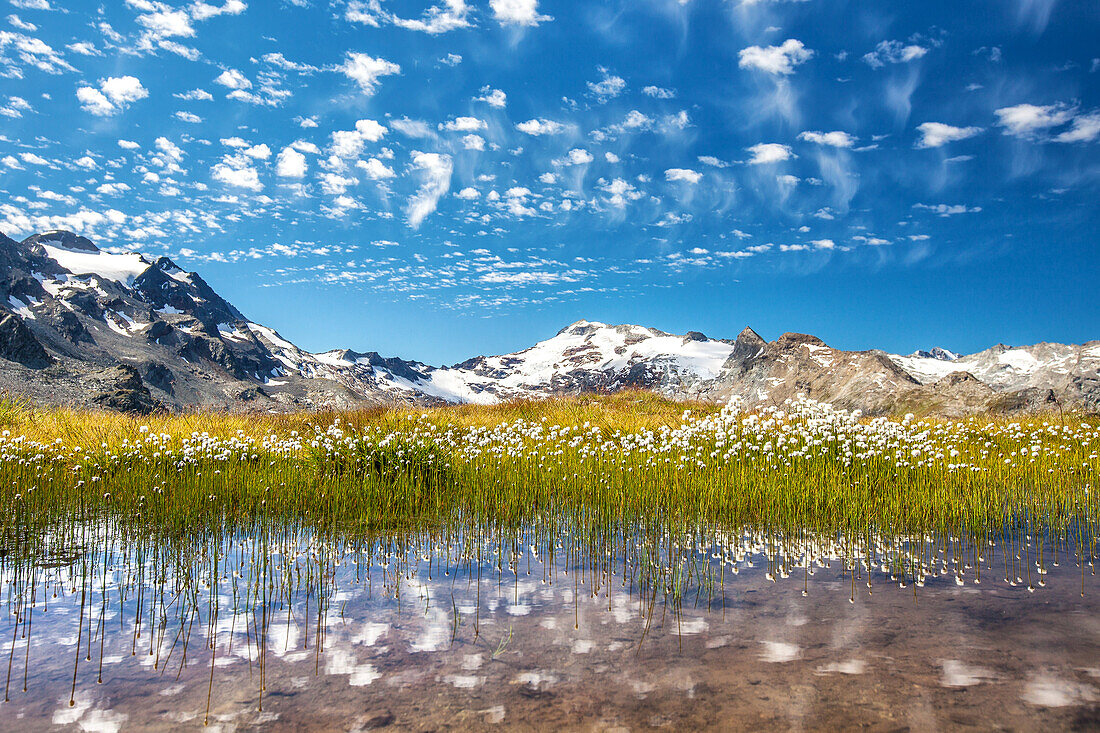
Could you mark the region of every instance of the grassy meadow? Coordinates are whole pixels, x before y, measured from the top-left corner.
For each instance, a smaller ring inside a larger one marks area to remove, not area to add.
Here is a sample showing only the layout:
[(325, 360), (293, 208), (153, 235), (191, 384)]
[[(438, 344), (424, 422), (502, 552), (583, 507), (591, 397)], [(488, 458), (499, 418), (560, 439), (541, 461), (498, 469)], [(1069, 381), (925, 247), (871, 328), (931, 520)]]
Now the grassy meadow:
[(522, 524), (553, 515), (601, 525), (651, 521), (851, 534), (955, 531), (984, 534), (1016, 522), (1040, 522), (1046, 527), (1090, 526), (1098, 516), (1096, 494), (1100, 425), (1084, 416), (947, 421), (865, 418), (807, 400), (748, 413), (732, 405), (673, 402), (650, 393), (630, 392), (611, 396), (565, 398), (498, 405), (259, 415), (196, 413), (135, 417), (114, 413), (35, 408), (8, 400), (0, 405), (0, 503), (6, 538), (24, 534), (37, 522), (103, 516), (124, 525), (170, 533), (284, 522), (341, 533), (439, 526), (444, 523)]

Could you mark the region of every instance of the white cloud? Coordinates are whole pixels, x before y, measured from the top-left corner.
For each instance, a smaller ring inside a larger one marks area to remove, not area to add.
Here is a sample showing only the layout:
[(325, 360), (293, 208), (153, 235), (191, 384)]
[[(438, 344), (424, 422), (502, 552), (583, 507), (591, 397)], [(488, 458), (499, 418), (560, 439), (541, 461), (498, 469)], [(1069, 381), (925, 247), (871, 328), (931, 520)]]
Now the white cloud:
[[(74, 67), (67, 63), (59, 53), (40, 39), (14, 32), (0, 31), (0, 76), (18, 79), (23, 78), (23, 72), (19, 62), (49, 74), (61, 74), (67, 71), (75, 71)], [(17, 53), (18, 60), (3, 53), (10, 44)]]
[(34, 32), (38, 30), (38, 27), (31, 23), (24, 21), (15, 14), (11, 14), (7, 16), (8, 22), (14, 27), (18, 29), (30, 32)]
[(290, 144), (290, 147), (300, 152), (306, 153), (317, 154), (321, 152), (317, 145), (311, 142), (303, 140), (296, 140)]
[(948, 143), (974, 137), (982, 132), (983, 128), (974, 126), (962, 127), (957, 127), (937, 122), (926, 122), (918, 125), (917, 130), (921, 133), (921, 138), (916, 144), (916, 148), (938, 148)]
[(620, 127), (626, 130), (636, 130), (645, 129), (652, 125), (653, 120), (644, 114), (637, 110), (631, 110), (627, 115)]
[(244, 12), (248, 6), (241, 0), (228, 0), (221, 6), (212, 5), (202, 1), (196, 2), (191, 6), (190, 11), (193, 18), (200, 21), (220, 15), (238, 15)]
[(252, 82), (248, 79), (238, 70), (230, 68), (223, 71), (214, 81), (214, 83), (224, 86), (232, 90), (249, 89), (253, 86)]
[(836, 245), (833, 239), (824, 239), (812, 240), (811, 243), (815, 249), (819, 249), (830, 250), (835, 249)]
[(942, 204), (930, 205), (918, 203), (913, 205), (913, 209), (927, 210), (944, 217), (968, 213), (977, 213), (982, 211), (981, 207), (969, 207), (965, 205), (950, 205)]
[(276, 173), (279, 177), (286, 178), (302, 178), (307, 174), (308, 167), (305, 155), (291, 147), (285, 147), (278, 155), (276, 161)]
[(683, 130), (691, 125), (691, 120), (686, 110), (682, 110), (674, 115), (667, 115), (662, 118), (660, 125), (660, 130), (666, 134), (678, 130)]
[(552, 135), (558, 134), (564, 131), (565, 127), (560, 123), (542, 118), (538, 118), (519, 123), (515, 126), (517, 130), (531, 136)]
[(456, 197), (465, 200), (474, 200), (480, 197), (480, 193), (475, 189), (471, 187), (466, 187), (459, 191), (455, 195)]
[(323, 194), (334, 196), (341, 196), (346, 193), (348, 187), (357, 184), (358, 180), (351, 177), (346, 177), (335, 173), (328, 172), (320, 174), (320, 181)]
[(610, 152), (605, 152), (604, 156), (606, 161), (611, 164), (615, 164), (620, 162), (620, 157), (614, 153)]
[(116, 142), (122, 148), (128, 150), (134, 150), (140, 148), (140, 146), (137, 142), (121, 139)]
[(676, 91), (656, 86), (651, 85), (649, 86), (645, 86), (642, 91), (646, 95), (658, 99), (671, 99), (675, 97), (675, 92)]
[(739, 67), (749, 69), (757, 69), (775, 75), (788, 75), (794, 73), (794, 67), (808, 61), (815, 53), (811, 50), (805, 48), (802, 42), (796, 39), (787, 39), (782, 45), (762, 47), (753, 45), (739, 51)]
[(439, 59), (439, 62), (448, 66), (456, 66), (462, 62), (463, 58), (460, 54), (452, 53), (448, 53), (447, 55)]
[(162, 3), (141, 3), (151, 11), (137, 16), (137, 23), (148, 29), (150, 35), (146, 38), (183, 37), (193, 37), (195, 33), (189, 14), (185, 11), (172, 9)]
[(485, 140), (481, 136), (474, 134), (469, 134), (461, 138), (465, 149), (483, 151), (485, 150)]
[(380, 160), (372, 157), (366, 161), (358, 161), (356, 166), (363, 170), (368, 177), (373, 180), (382, 180), (395, 177), (396, 174), (392, 168), (387, 166)]
[(77, 166), (86, 170), (92, 170), (98, 167), (98, 166), (95, 160), (89, 156), (86, 155), (72, 162)]
[(505, 192), (506, 204), (508, 210), (510, 214), (516, 217), (532, 216), (536, 213), (534, 209), (526, 205), (526, 199), (532, 192), (525, 187), (512, 187)]
[(319, 71), (318, 67), (309, 64), (292, 61), (288, 59), (280, 52), (270, 52), (265, 54), (261, 57), (264, 62), (271, 65), (284, 70), (297, 72), (308, 75)]
[(564, 158), (556, 162), (561, 165), (584, 165), (592, 162), (594, 159), (591, 153), (583, 149), (575, 148), (570, 150)]
[(355, 131), (335, 131), (331, 133), (332, 142), (330, 148), (332, 154), (339, 158), (346, 159), (356, 158), (360, 155), (364, 148), (364, 138)]
[(381, 76), (400, 74), (401, 69), (399, 65), (380, 58), (372, 57), (364, 53), (348, 52), (345, 61), (338, 69), (346, 76), (356, 82), (364, 95), (371, 96), (375, 93)]
[(729, 167), (729, 163), (714, 156), (704, 155), (697, 158), (699, 162), (712, 167), (721, 168)]
[(1100, 112), (1096, 111), (1076, 117), (1073, 121), (1072, 128), (1054, 137), (1054, 141), (1063, 143), (1088, 142), (1095, 140), (1100, 136)]
[(775, 143), (760, 143), (747, 148), (752, 156), (748, 163), (754, 165), (775, 163), (784, 161), (794, 157), (791, 148), (786, 145)]
[(173, 97), (179, 99), (189, 101), (209, 101), (213, 100), (213, 95), (206, 91), (200, 88), (196, 88), (187, 92), (173, 94)]
[(258, 192), (262, 190), (264, 186), (260, 182), (256, 169), (249, 166), (237, 167), (224, 163), (218, 163), (212, 170), (212, 175), (214, 179), (233, 187), (247, 189)]
[(599, 186), (601, 190), (607, 194), (607, 202), (612, 206), (619, 208), (624, 208), (629, 201), (636, 201), (645, 195), (636, 189), (633, 185), (621, 178), (616, 178), (608, 183), (604, 183)]
[(99, 185), (96, 189), (97, 193), (110, 196), (118, 196), (132, 189), (130, 186), (121, 182), (112, 182)]
[(53, 10), (48, 1), (49, 0), (9, 0), (10, 4), (17, 8), (23, 9), (46, 10)]
[(386, 127), (374, 120), (368, 119), (357, 120), (355, 127), (357, 133), (365, 140), (371, 142), (378, 142), (388, 131)]
[(418, 228), (425, 218), (437, 209), (439, 200), (449, 189), (453, 166), (451, 158), (444, 154), (412, 151), (412, 167), (422, 172), (422, 183), (417, 192), (408, 202), (406, 209), (408, 224), (414, 228)]
[(588, 82), (587, 86), (590, 92), (602, 103), (619, 96), (626, 89), (626, 81), (620, 77), (612, 75), (605, 69), (601, 68), (600, 71), (604, 78), (598, 82)]
[(702, 178), (702, 174), (690, 169), (672, 168), (665, 171), (665, 176), (666, 180), (671, 182), (676, 181), (681, 181), (692, 184), (696, 184)]
[(798, 139), (817, 144), (840, 148), (852, 148), (858, 139), (843, 131), (822, 132), (814, 131), (804, 131), (798, 135)]
[(98, 116), (111, 116), (124, 110), (133, 102), (148, 97), (148, 90), (144, 88), (139, 79), (132, 76), (108, 77), (99, 81), (99, 89), (90, 86), (78, 87), (77, 96), (84, 110)]
[(482, 96), (474, 98), (474, 101), (481, 101), (487, 103), (492, 107), (500, 109), (506, 107), (507, 95), (501, 90), (485, 86), (480, 89)]
[(381, 20), (385, 19), (385, 14), (382, 10), (379, 0), (351, 0), (347, 5), (344, 16), (347, 21), (360, 23), (379, 28)]
[(187, 123), (196, 124), (202, 123), (203, 119), (199, 116), (193, 113), (185, 111), (178, 111), (174, 113), (173, 117)]
[(177, 163), (181, 161), (183, 157), (183, 152), (181, 148), (163, 136), (155, 139), (154, 144), (159, 152), (158, 154), (163, 160), (168, 162)]
[(85, 111), (97, 116), (110, 116), (115, 114), (120, 111), (114, 107), (102, 92), (92, 87), (78, 87), (76, 95), (82, 107)]
[(244, 154), (254, 159), (261, 160), (265, 160), (269, 158), (271, 154), (270, 148), (265, 144), (257, 144), (259, 145), (252, 146), (244, 150)]
[(440, 124), (438, 129), (449, 131), (471, 132), (486, 129), (487, 125), (483, 120), (472, 117), (458, 117)]
[(390, 120), (390, 126), (405, 136), (413, 138), (428, 138), (433, 136), (433, 132), (426, 122), (405, 117), (400, 119)]
[(138, 78), (131, 76), (124, 76), (120, 77), (109, 77), (100, 81), (100, 88), (113, 104), (123, 107), (135, 101), (148, 97), (149, 93), (142, 85)]
[(66, 48), (75, 53), (86, 56), (97, 56), (101, 54), (91, 42), (74, 42), (66, 46)]
[(467, 17), (470, 11), (464, 0), (444, 0), (443, 4), (428, 8), (421, 19), (403, 19), (393, 15), (389, 18), (393, 24), (411, 30), (420, 31), (434, 35), (443, 33), (462, 28), (471, 27)]
[(494, 18), (502, 25), (535, 26), (542, 22), (551, 21), (551, 17), (538, 14), (538, 0), (490, 0), (490, 7), (494, 14)]
[(904, 63), (923, 57), (929, 52), (927, 48), (912, 44), (907, 45), (895, 40), (880, 42), (876, 47), (875, 51), (866, 54), (862, 57), (863, 61), (873, 68), (880, 68), (889, 63), (893, 64)]
[(331, 152), (339, 158), (346, 159), (358, 157), (363, 150), (366, 142), (377, 142), (388, 132), (387, 128), (374, 120), (364, 119), (356, 122), (355, 130), (335, 131), (331, 134), (332, 141)]
[(1004, 134), (1022, 138), (1032, 138), (1041, 133), (1070, 121), (1075, 115), (1075, 109), (1063, 103), (1057, 103), (1052, 105), (1040, 106), (1029, 104), (1022, 104), (994, 110), (998, 120), (997, 124), (1004, 128)]

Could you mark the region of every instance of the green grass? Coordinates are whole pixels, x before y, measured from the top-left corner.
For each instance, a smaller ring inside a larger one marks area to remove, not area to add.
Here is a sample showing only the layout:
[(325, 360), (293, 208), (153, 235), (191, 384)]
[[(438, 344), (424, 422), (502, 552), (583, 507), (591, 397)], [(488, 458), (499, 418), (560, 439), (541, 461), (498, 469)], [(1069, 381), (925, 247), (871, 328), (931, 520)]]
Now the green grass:
[(1056, 527), (1097, 518), (1096, 484), (1100, 430), (1080, 417), (1012, 422), (1005, 420), (911, 423), (860, 420), (828, 413), (740, 416), (712, 405), (676, 403), (644, 392), (618, 395), (452, 408), (258, 416), (204, 413), (134, 418), (110, 413), (34, 410), (22, 404), (1, 409), (9, 434), (0, 445), (0, 530), (8, 539), (60, 516), (109, 515), (114, 521), (170, 534), (289, 521), (337, 533), (430, 527), (449, 522), (516, 525), (553, 513), (583, 524), (651, 521), (844, 533), (938, 531), (989, 532), (1022, 518)]

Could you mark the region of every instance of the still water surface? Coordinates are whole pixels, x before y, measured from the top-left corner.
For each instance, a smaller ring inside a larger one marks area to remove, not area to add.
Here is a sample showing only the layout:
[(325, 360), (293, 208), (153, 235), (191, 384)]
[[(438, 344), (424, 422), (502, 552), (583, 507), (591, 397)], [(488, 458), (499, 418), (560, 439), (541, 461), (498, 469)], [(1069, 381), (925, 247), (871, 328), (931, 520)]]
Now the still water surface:
[(215, 537), (180, 548), (84, 528), (77, 543), (58, 555), (0, 561), (3, 580), (0, 681), (7, 683), (0, 730), (282, 730), (812, 730), (1100, 729), (1100, 593), (1090, 551), (1027, 538), (980, 543), (938, 538), (919, 542), (780, 540), (746, 532), (676, 536), (644, 531), (597, 537), (582, 533), (435, 533), (346, 544), (291, 531)]

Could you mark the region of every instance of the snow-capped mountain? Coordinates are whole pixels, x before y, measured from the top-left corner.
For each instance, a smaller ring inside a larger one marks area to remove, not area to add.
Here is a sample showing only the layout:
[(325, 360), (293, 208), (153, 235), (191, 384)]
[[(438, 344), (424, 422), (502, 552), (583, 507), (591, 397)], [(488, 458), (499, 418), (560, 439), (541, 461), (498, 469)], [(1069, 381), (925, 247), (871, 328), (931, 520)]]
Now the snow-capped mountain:
[(643, 388), (680, 398), (727, 399), (735, 394), (750, 404), (777, 404), (800, 393), (844, 407), (879, 414), (911, 409), (949, 415), (986, 410), (1014, 412), (1058, 406), (1100, 410), (1100, 341), (1081, 345), (1041, 344), (1025, 347), (998, 346), (965, 357), (939, 347), (905, 356), (876, 351), (841, 351), (810, 335), (787, 333), (769, 343), (747, 327), (735, 340), (714, 339), (697, 332), (676, 335), (643, 326), (577, 321), (546, 340), (513, 354), (476, 357), (451, 367), (437, 367), (393, 357), (343, 350), (312, 353), (299, 348), (270, 327), (249, 320), (194, 273), (185, 272), (166, 257), (153, 258), (130, 252), (105, 252), (78, 234), (56, 231), (34, 235), (19, 243), (0, 234), (0, 388), (46, 404), (94, 404), (137, 412), (165, 408), (286, 409), (396, 403), (495, 403), (503, 400)]
[(953, 361), (959, 358), (960, 354), (951, 351), (940, 347), (934, 347), (929, 350), (919, 350), (909, 355), (910, 357), (934, 359), (944, 361)]

